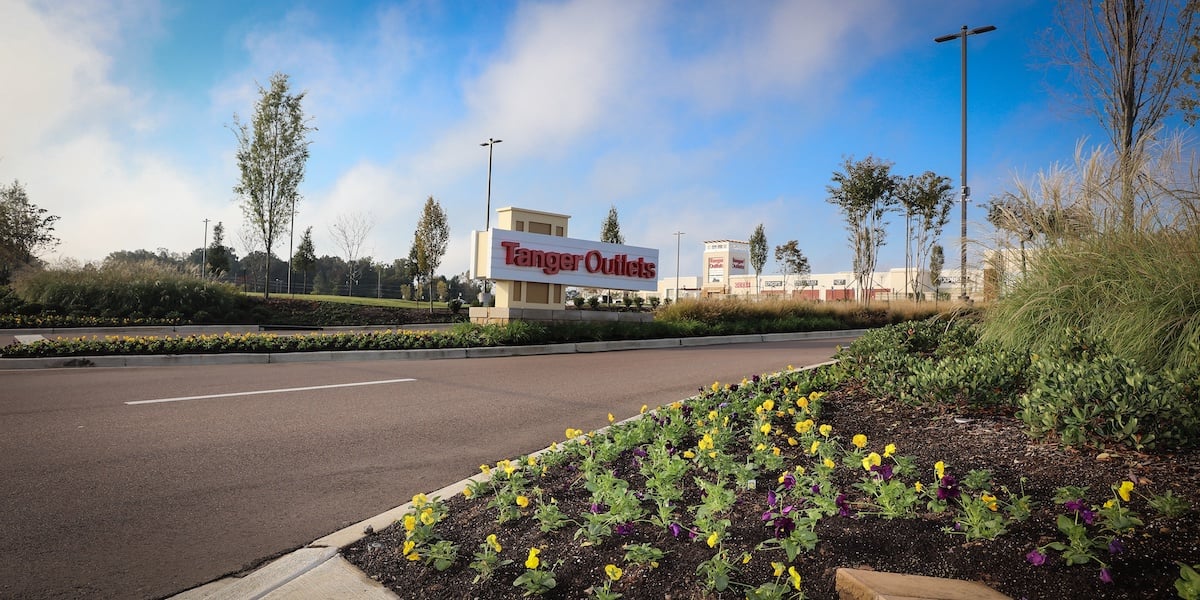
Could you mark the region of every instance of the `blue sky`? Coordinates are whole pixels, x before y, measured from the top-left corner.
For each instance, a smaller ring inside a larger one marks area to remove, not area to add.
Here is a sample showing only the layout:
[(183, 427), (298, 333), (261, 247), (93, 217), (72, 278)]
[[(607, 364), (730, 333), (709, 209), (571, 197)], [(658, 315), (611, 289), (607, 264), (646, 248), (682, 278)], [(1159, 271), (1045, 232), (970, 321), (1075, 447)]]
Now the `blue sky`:
[[(610, 205), (616, 205), (627, 244), (660, 248), (663, 264), (674, 264), (676, 231), (683, 231), (681, 272), (698, 275), (703, 239), (745, 239), (763, 222), (770, 247), (796, 238), (816, 273), (849, 270), (850, 256), (842, 217), (824, 200), (831, 175), (847, 156), (889, 159), (898, 175), (935, 171), (960, 182), (960, 43), (934, 44), (933, 38), (970, 26), (995, 25), (998, 30), (969, 39), (969, 155), (971, 236), (986, 244), (987, 230), (975, 205), (1010, 188), (1014, 173), (1028, 177), (1056, 162), (1071, 164), (1078, 140), (1105, 141), (1093, 119), (1065, 108), (1049, 88), (1062, 87), (1063, 74), (1040, 66), (1036, 41), (1054, 25), (1052, 1), (750, 1), (573, 0), (548, 2), (156, 1), (149, 0), (69, 1), (0, 0), (0, 79), (7, 83), (0, 105), (0, 181), (22, 180), (33, 202), (60, 216), (58, 257), (97, 261), (114, 250), (158, 249), (187, 253), (204, 242), (204, 218), (225, 222), (228, 243), (243, 255), (241, 211), (232, 190), (237, 178), (232, 116), (251, 114), (259, 84), (278, 71), (289, 74), (316, 126), (296, 231), (312, 225), (317, 253), (338, 255), (328, 227), (341, 215), (366, 212), (376, 223), (364, 250), (380, 261), (407, 256), (420, 207), (432, 195), (447, 209), (453, 239), (441, 270), (448, 275), (467, 270), (469, 230), (484, 228), (488, 137), (503, 139), (495, 148), (491, 207), (517, 206), (572, 215), (570, 236), (595, 240)], [(904, 266), (903, 218), (896, 216), (879, 268)], [(947, 265), (958, 265), (958, 207), (943, 234)], [(779, 272), (772, 259), (763, 271)]]

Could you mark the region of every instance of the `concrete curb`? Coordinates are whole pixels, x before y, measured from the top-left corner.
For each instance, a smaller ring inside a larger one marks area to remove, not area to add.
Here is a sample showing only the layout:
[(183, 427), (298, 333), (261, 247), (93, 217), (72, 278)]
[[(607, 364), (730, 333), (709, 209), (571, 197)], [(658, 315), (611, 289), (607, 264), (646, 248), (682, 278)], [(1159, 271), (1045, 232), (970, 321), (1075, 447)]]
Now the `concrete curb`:
[(679, 338), (667, 338), (643, 340), (627, 340), (518, 346), (401, 350), (358, 350), (270, 353), (94, 356), (37, 358), (0, 358), (0, 370), (94, 367), (125, 367), (186, 366), (380, 360), (425, 360), (479, 358), (600, 352), (642, 349), (652, 349), (748, 343), (775, 342), (861, 336), (867, 329), (851, 330)]

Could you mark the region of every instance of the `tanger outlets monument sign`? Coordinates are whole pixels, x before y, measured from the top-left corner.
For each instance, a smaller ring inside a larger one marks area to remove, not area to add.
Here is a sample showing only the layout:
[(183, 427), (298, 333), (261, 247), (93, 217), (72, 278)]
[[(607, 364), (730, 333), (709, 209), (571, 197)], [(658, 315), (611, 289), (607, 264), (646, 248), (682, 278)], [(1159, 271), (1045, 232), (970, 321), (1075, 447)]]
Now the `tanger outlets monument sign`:
[(515, 319), (548, 321), (571, 320), (649, 320), (648, 314), (566, 310), (564, 297), (569, 286), (588, 290), (647, 291), (657, 290), (658, 266), (658, 249), (612, 244), (567, 237), (567, 215), (508, 207), (500, 209), (496, 229), (472, 232), (472, 275), (493, 281), (496, 306), (470, 309), (473, 322), (502, 322)]

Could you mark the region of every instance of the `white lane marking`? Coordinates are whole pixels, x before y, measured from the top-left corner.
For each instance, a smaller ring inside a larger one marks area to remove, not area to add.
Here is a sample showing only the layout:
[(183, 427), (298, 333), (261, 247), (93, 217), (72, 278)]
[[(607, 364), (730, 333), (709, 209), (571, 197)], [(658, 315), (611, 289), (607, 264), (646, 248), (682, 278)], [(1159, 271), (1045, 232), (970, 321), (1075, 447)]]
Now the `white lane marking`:
[(135, 405), (161, 403), (243, 396), (316, 390), (397, 383), (417, 381), (411, 378), (384, 380), (302, 387), (227, 393), (206, 395), (132, 401), (125, 402), (126, 405)]

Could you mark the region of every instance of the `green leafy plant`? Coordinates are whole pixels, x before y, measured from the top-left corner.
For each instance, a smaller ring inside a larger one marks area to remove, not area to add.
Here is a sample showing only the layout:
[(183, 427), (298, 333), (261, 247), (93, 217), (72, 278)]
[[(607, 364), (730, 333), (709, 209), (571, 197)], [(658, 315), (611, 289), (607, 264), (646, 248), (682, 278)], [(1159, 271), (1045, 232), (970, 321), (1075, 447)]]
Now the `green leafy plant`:
[(1180, 576), (1175, 583), (1177, 594), (1182, 600), (1200, 600), (1200, 573), (1196, 572), (1200, 569), (1200, 565), (1189, 566), (1181, 562), (1176, 563), (1180, 568)]

